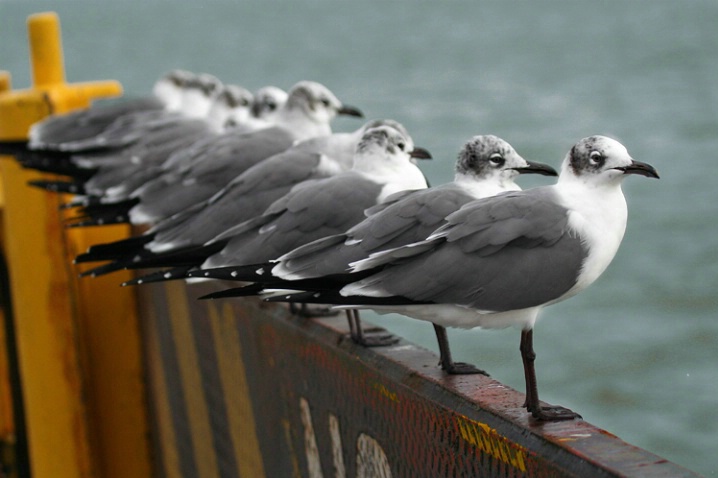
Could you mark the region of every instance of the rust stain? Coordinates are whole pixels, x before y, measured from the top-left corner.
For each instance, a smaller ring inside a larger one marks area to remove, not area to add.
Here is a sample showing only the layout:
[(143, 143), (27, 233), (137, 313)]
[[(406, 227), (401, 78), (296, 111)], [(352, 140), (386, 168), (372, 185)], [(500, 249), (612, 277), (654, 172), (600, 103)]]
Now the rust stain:
[(526, 448), (515, 443), (500, 434), (494, 429), (483, 423), (474, 421), (465, 417), (456, 417), (456, 421), (462, 438), (470, 444), (482, 452), (490, 455), (496, 459), (521, 471), (526, 472), (526, 463), (529, 452)]

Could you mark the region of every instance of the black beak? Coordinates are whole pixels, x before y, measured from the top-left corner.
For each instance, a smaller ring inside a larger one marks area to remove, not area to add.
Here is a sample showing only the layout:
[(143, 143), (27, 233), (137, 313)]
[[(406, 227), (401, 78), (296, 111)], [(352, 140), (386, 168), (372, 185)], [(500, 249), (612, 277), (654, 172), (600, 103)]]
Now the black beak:
[(340, 115), (345, 115), (363, 118), (364, 116), (362, 112), (357, 108), (352, 106), (347, 105), (343, 105), (338, 109), (337, 113)]
[(432, 159), (432, 157), (429, 151), (424, 148), (415, 146), (413, 150), (409, 153), (411, 158), (420, 159)]
[(520, 173), (518, 174), (538, 174), (548, 176), (558, 176), (558, 174), (554, 168), (545, 164), (536, 162), (527, 161), (527, 166), (512, 168)]
[(641, 162), (633, 160), (631, 165), (613, 168), (620, 171), (621, 171), (625, 174), (637, 174), (658, 179), (659, 179), (659, 175), (654, 167), (646, 163)]

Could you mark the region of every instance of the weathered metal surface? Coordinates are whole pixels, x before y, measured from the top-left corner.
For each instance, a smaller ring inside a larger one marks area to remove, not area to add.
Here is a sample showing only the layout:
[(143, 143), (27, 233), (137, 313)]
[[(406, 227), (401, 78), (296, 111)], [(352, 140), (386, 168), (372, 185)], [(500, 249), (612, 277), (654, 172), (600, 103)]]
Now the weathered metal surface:
[(689, 471), (625, 442), (583, 421), (540, 423), (530, 418), (521, 406), (524, 395), (484, 376), (445, 376), (438, 368), (436, 355), (404, 341), (388, 348), (360, 348), (347, 339), (344, 317), (306, 320), (289, 315), (283, 307), (253, 300), (197, 301), (193, 299), (222, 285), (214, 283), (192, 284), (172, 283), (141, 287), (140, 293), (151, 387), (160, 463), (164, 476), (201, 477), (276, 477), (295, 476), (318, 477), (390, 476), (394, 477), (557, 476), (696, 476)]
[[(22, 393), (30, 466), (33, 475), (38, 477), (147, 476), (151, 470), (139, 332), (133, 293), (117, 287), (116, 279), (77, 282), (77, 272), (70, 260), (89, 244), (114, 240), (127, 236), (129, 227), (118, 227), (100, 230), (66, 231), (58, 213), (59, 197), (26, 187), (28, 179), (37, 179), (37, 174), (23, 169), (11, 158), (3, 156), (0, 160), (4, 196), (3, 207), (3, 251), (8, 264), (15, 331), (18, 365), (22, 378)], [(23, 90), (11, 90), (9, 73), (0, 75), (0, 142), (15, 142), (25, 140), (31, 125), (51, 113), (61, 113), (88, 106), (94, 98), (119, 95), (122, 90), (118, 82), (65, 83), (59, 21), (53, 12), (29, 16), (28, 27), (34, 86)], [(3, 353), (11, 348), (2, 343)], [(2, 40), (18, 43), (17, 39)]]

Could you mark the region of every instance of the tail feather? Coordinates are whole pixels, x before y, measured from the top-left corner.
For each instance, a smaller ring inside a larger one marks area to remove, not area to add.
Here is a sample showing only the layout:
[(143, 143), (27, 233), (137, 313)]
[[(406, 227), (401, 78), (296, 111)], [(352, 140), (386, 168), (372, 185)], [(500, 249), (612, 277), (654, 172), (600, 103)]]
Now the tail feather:
[(413, 305), (430, 304), (430, 302), (415, 301), (411, 299), (401, 296), (381, 297), (357, 296), (342, 296), (338, 290), (332, 290), (328, 291), (313, 291), (275, 295), (264, 300), (268, 302), (279, 302), (302, 303), (355, 306), (382, 306)]
[(90, 269), (79, 274), (80, 277), (96, 277), (118, 271), (126, 269), (126, 262), (118, 260)]
[(86, 253), (79, 255), (75, 260), (76, 263), (85, 262), (92, 262), (106, 260), (114, 260), (132, 254), (136, 254), (144, 249), (144, 245), (153, 239), (153, 235), (148, 234), (137, 236), (117, 241), (110, 243), (94, 245), (89, 248)]

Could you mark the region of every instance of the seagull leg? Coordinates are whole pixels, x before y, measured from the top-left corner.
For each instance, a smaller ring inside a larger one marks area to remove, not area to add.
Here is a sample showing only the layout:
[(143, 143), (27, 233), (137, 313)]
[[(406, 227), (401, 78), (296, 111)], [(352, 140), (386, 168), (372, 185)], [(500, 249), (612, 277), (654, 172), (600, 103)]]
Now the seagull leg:
[(347, 309), (346, 314), (349, 326), (351, 339), (354, 342), (365, 347), (370, 347), (387, 346), (392, 345), (398, 342), (399, 338), (391, 334), (365, 334), (361, 322), (359, 315), (359, 311), (355, 309)]
[(440, 352), (440, 360), (439, 364), (442, 370), (451, 375), (468, 374), (482, 374), (488, 376), (490, 375), (488, 373), (474, 366), (474, 365), (462, 362), (454, 362), (452, 358), (447, 333), (445, 327), (435, 324), (433, 324)]
[(546, 421), (570, 420), (582, 417), (578, 414), (564, 407), (556, 406), (542, 406), (539, 399), (534, 363), (536, 355), (533, 349), (533, 329), (522, 330), (521, 337), (520, 348), (524, 369), (526, 385), (526, 400), (523, 405), (532, 415), (535, 419)]

